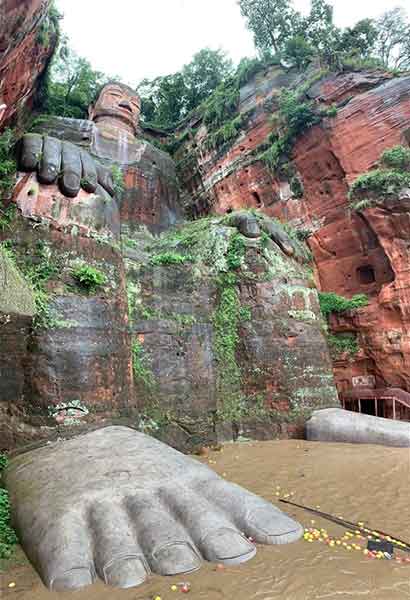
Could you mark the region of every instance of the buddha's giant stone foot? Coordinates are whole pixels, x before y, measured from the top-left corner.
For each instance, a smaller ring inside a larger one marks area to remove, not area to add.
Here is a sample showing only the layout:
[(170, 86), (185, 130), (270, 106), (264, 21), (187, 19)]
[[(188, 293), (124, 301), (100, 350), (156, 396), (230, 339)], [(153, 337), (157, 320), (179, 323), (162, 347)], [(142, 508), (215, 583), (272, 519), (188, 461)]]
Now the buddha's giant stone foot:
[(264, 544), (284, 544), (298, 539), (303, 531), (300, 525), (266, 501), (238, 486), (225, 481), (207, 467), (152, 438), (124, 427), (109, 427), (27, 453), (13, 459), (6, 473), (6, 484), (11, 494), (14, 522), (24, 549), (46, 585), (54, 591), (73, 590), (92, 584), (97, 575), (109, 585), (125, 588), (140, 585), (152, 572), (162, 575), (172, 575), (194, 571), (200, 567), (203, 560), (233, 565), (246, 561), (255, 556), (256, 548), (248, 538)]
[(402, 421), (397, 421), (335, 408), (330, 408), (313, 412), (312, 417), (306, 422), (306, 436), (308, 440), (317, 441), (343, 442), (354, 443), (376, 444), (399, 447), (410, 447), (410, 423)]

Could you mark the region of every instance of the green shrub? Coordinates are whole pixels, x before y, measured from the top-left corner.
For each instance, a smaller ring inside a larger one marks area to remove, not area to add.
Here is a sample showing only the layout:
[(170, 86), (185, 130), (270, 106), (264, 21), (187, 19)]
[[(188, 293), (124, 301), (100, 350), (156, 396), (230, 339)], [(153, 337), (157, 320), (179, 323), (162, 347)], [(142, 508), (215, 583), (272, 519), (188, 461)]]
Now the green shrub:
[(410, 148), (406, 148), (399, 145), (384, 151), (381, 156), (381, 161), (382, 165), (389, 169), (392, 169), (400, 171), (406, 171), (410, 170)]
[(190, 255), (183, 255), (173, 252), (166, 252), (155, 256), (151, 258), (150, 262), (154, 265), (181, 265), (187, 262), (192, 262), (194, 258)]
[(262, 59), (256, 58), (243, 58), (239, 64), (235, 75), (236, 85), (240, 88), (248, 83), (256, 74), (261, 72), (265, 69), (274, 65), (280, 65), (280, 58), (273, 56), (271, 57), (263, 57)]
[(124, 192), (125, 186), (124, 175), (121, 169), (117, 165), (113, 165), (111, 169), (111, 174), (113, 183), (114, 193), (117, 198)]
[(13, 221), (16, 215), (16, 208), (14, 204), (10, 204), (6, 209), (0, 209), (0, 232), (4, 232), (6, 229), (10, 229), (11, 224)]
[(0, 559), (6, 559), (10, 558), (13, 552), (13, 548), (18, 542), (15, 532), (11, 527), (10, 514), (10, 505), (8, 492), (1, 486), (1, 476), (2, 472), (6, 467), (8, 462), (7, 457), (5, 454), (0, 453)]
[(151, 370), (147, 365), (147, 357), (144, 348), (140, 342), (134, 341), (132, 345), (132, 362), (135, 381), (143, 386), (147, 392), (153, 391), (155, 387), (155, 381), (154, 376)]
[(341, 355), (347, 353), (351, 356), (355, 356), (359, 350), (359, 346), (356, 335), (351, 333), (342, 333), (337, 335), (329, 334), (327, 338), (330, 351), (332, 358), (337, 359)]
[[(373, 198), (383, 199), (397, 195), (404, 189), (410, 186), (410, 172), (402, 172), (395, 170), (377, 169), (361, 175), (352, 183), (348, 196), (351, 201), (358, 200), (362, 200), (369, 195)], [(357, 210), (357, 204), (352, 202), (351, 206)]]
[(11, 129), (6, 129), (0, 136), (0, 200), (10, 196), (15, 184), (15, 179), (17, 166), (12, 153), (15, 142), (14, 135)]
[(279, 134), (272, 133), (267, 140), (271, 143), (269, 148), (260, 155), (260, 159), (266, 164), (268, 168), (273, 174), (277, 174), (281, 169), (289, 163), (292, 149), (295, 141), (303, 132), (321, 121), (322, 116), (315, 112), (313, 102), (301, 100), (302, 95), (300, 91), (293, 91), (285, 90), (280, 94), (278, 116), (279, 121), (278, 128)]
[(338, 111), (336, 106), (334, 105), (332, 105), (325, 109), (321, 112), (322, 116), (333, 118), (337, 116)]
[(299, 176), (295, 175), (293, 175), (290, 179), (290, 183), (289, 181), (291, 191), (294, 197), (299, 199), (303, 198), (304, 192), (304, 188), (303, 183)]
[(291, 146), (286, 138), (281, 138), (273, 142), (271, 146), (260, 155), (260, 159), (265, 163), (268, 168), (270, 172), (274, 174), (278, 172), (281, 166), (281, 163), (288, 161), (288, 156), (291, 150)]
[(34, 299), (36, 307), (36, 314), (34, 318), (34, 328), (48, 328), (53, 325), (54, 320), (49, 307), (50, 299), (46, 286), (47, 282), (52, 278), (56, 276), (58, 272), (58, 268), (52, 261), (49, 250), (43, 242), (38, 242), (34, 252), (37, 262), (33, 263), (30, 256), (30, 262), (20, 263), (18, 265), (25, 277), (29, 281), (34, 293)]
[(104, 286), (107, 282), (107, 277), (99, 270), (95, 268), (88, 265), (82, 265), (77, 267), (73, 270), (72, 275), (79, 285), (89, 292), (93, 292), (99, 287)]
[(289, 136), (294, 139), (309, 128), (320, 122), (321, 118), (314, 110), (313, 102), (302, 102), (298, 91), (290, 91), (286, 90), (281, 93), (279, 104), (279, 110), (280, 116), (284, 122)]
[(241, 115), (238, 116), (224, 124), (220, 129), (213, 133), (210, 133), (206, 139), (206, 145), (208, 148), (217, 148), (221, 146), (225, 143), (232, 141), (237, 138), (241, 130), (243, 120)]
[(327, 317), (332, 313), (341, 313), (363, 307), (368, 306), (368, 297), (364, 294), (358, 294), (349, 299), (332, 292), (319, 292), (319, 301), (322, 314)]
[(0, 453), (0, 482), (1, 480), (1, 476), (3, 471), (4, 471), (8, 464), (8, 458), (6, 454), (2, 453)]

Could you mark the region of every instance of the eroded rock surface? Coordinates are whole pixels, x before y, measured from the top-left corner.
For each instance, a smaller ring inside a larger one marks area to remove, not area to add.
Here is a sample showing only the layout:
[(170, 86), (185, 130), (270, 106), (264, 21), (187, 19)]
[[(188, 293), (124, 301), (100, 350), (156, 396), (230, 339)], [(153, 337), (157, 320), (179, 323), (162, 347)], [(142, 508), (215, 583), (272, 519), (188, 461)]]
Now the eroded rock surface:
[(308, 254), (304, 245), (290, 238), (280, 224), (260, 214), (237, 212), (226, 218), (205, 219), (183, 225), (174, 164), (170, 156), (137, 137), (140, 105), (138, 96), (125, 85), (108, 83), (90, 112), (91, 121), (52, 118), (43, 120), (38, 131), (23, 138), (19, 174), (13, 200), (18, 211), (1, 237), (11, 249), (17, 266), (33, 288), (38, 312), (29, 332), (22, 332), (22, 345), (27, 348), (21, 378), (24, 384), (14, 402), (14, 410), (21, 416), (21, 441), (45, 437), (103, 423), (105, 419), (123, 419), (186, 450), (243, 435), (266, 438), (301, 434), (305, 417), (315, 408), (338, 405)]
[[(408, 296), (408, 277), (406, 265), (408, 261), (407, 203), (404, 197), (388, 205), (367, 209), (358, 213), (349, 209), (348, 191), (350, 185), (358, 175), (375, 167), (383, 151), (399, 144), (408, 146), (410, 139), (410, 77), (404, 76), (395, 78), (381, 71), (329, 74), (306, 87), (306, 78), (290, 73), (285, 76), (277, 66), (259, 74), (241, 90), (240, 112), (245, 121), (237, 138), (213, 150), (204, 151), (200, 144), (209, 134), (204, 125), (199, 129), (193, 141), (186, 143), (179, 155), (179, 168), (185, 187), (185, 201), (194, 215), (216, 211), (222, 213), (246, 207), (253, 207), (292, 224), (306, 235), (313, 254), (316, 280), (321, 290), (349, 297), (359, 293), (368, 294), (369, 305), (346, 317), (331, 317), (332, 334), (347, 333), (358, 336), (359, 352), (354, 356), (347, 354), (339, 356), (333, 365), (339, 392), (346, 393), (351, 390), (357, 377), (369, 377), (377, 388), (395, 386), (409, 392)], [(337, 106), (337, 112), (301, 134), (293, 147), (292, 160), (295, 172), (293, 177), (273, 175), (258, 157), (272, 127), (269, 123), (270, 115), (276, 111), (278, 95), (282, 89), (295, 88), (305, 85), (306, 97), (315, 100), (318, 107)]]
[(44, 71), (54, 49), (56, 41), (56, 24), (48, 15), (49, 2), (42, 0), (4, 0), (0, 7), (0, 128), (16, 116), (19, 111), (29, 109), (41, 75)]

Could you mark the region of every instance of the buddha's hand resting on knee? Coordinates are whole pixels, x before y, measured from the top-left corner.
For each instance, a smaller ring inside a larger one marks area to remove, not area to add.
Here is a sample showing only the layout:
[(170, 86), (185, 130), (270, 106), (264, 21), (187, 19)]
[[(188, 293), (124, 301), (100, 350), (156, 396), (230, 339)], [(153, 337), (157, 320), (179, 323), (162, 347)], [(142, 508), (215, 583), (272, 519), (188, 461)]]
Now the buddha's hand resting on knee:
[(18, 166), (22, 171), (31, 172), (37, 172), (39, 182), (43, 184), (51, 184), (58, 183), (61, 191), (65, 196), (72, 198), (77, 196), (81, 188), (90, 193), (95, 193), (99, 184), (110, 196), (114, 196), (114, 185), (111, 171), (96, 162), (89, 153), (69, 142), (59, 140), (53, 137), (36, 134), (27, 134), (22, 137), (19, 155)]

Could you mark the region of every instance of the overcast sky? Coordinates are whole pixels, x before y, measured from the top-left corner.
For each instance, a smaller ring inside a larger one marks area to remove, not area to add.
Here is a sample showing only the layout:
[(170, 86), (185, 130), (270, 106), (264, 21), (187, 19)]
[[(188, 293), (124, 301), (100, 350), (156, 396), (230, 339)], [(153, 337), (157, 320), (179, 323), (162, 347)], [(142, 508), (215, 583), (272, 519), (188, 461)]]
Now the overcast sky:
[[(64, 14), (63, 29), (70, 38), (72, 47), (81, 55), (87, 58), (95, 68), (111, 76), (119, 76), (127, 83), (134, 86), (145, 77), (151, 78), (177, 71), (190, 60), (194, 53), (205, 47), (214, 49), (223, 48), (236, 63), (244, 56), (253, 56), (255, 52), (251, 34), (247, 31), (236, 0), (117, 0), (113, 2), (106, 0), (56, 0), (57, 5)], [(348, 26), (363, 18), (374, 17), (395, 6), (407, 7), (410, 0), (329, 0), (334, 7), (335, 23), (340, 26)], [(310, 0), (295, 0), (294, 6), (305, 13), (310, 5)]]

